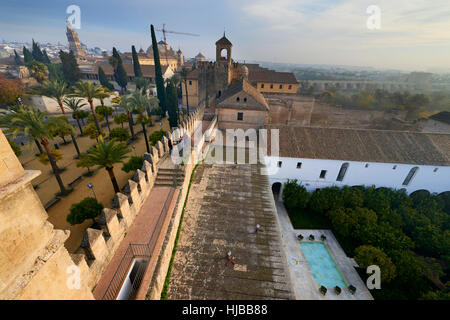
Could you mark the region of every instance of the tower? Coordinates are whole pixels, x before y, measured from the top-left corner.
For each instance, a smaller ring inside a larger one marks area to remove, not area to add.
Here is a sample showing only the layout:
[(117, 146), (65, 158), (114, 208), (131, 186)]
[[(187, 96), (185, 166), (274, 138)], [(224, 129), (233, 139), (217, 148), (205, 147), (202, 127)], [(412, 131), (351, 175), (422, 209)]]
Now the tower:
[[(39, 175), (41, 171), (31, 170), (24, 170), (21, 164), (15, 155), (2, 131), (0, 130), (0, 268), (0, 299), (94, 299), (87, 283), (87, 274), (78, 268), (84, 263), (72, 259), (63, 244), (69, 235), (68, 231), (54, 229), (52, 224), (47, 221), (47, 214), (34, 189), (31, 181)], [(75, 274), (79, 270), (79, 278), (69, 278)]]
[(232, 59), (231, 60), (232, 50), (232, 44), (226, 37), (224, 31), (223, 37), (216, 42), (216, 62), (223, 64), (225, 63), (227, 66), (231, 65)]
[(180, 49), (177, 51), (177, 55), (178, 65), (180, 69), (184, 64), (184, 56), (181, 50)]
[(67, 20), (66, 23), (66, 33), (69, 44), (69, 50), (73, 51), (74, 54), (76, 59), (79, 60), (85, 59), (85, 53), (82, 47), (77, 34), (73, 28), (69, 20)]

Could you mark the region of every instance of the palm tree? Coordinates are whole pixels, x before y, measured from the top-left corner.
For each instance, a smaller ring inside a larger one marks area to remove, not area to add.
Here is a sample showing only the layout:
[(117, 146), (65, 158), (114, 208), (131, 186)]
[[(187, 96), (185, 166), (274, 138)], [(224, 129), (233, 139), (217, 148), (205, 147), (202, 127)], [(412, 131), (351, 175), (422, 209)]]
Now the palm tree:
[(147, 152), (150, 153), (150, 149), (146, 132), (146, 128), (147, 116), (146, 117), (144, 113), (145, 113), (149, 105), (149, 100), (146, 96), (142, 94), (142, 91), (138, 90), (140, 91), (136, 91), (128, 98), (128, 102), (133, 108), (135, 110), (139, 113), (139, 116), (138, 121), (141, 123), (145, 140)]
[(95, 123), (99, 134), (101, 134), (101, 130), (99, 124), (93, 104), (93, 99), (101, 97), (103, 93), (103, 89), (102, 86), (98, 85), (94, 85), (90, 82), (84, 82), (80, 81), (75, 84), (75, 89), (74, 93), (76, 96), (84, 98), (89, 102)]
[(73, 98), (65, 98), (63, 101), (66, 107), (71, 110), (77, 122), (80, 132), (81, 135), (83, 135), (82, 127), (80, 121), (79, 116), (79, 112), (81, 111), (83, 107), (87, 105), (88, 104), (84, 103), (82, 99), (71, 97)]
[(108, 117), (108, 113), (105, 107), (104, 103), (104, 99), (105, 99), (111, 96), (112, 93), (106, 87), (102, 87), (102, 92), (98, 94), (97, 98), (100, 100), (102, 108), (104, 113), (104, 117), (105, 117), (108, 129), (108, 133), (110, 133), (110, 126)]
[(186, 105), (187, 106), (188, 116), (189, 114), (189, 110), (188, 95), (187, 78), (189, 71), (184, 67), (183, 67), (180, 72), (180, 76), (185, 86)]
[(125, 143), (117, 143), (113, 140), (106, 142), (100, 137), (100, 138), (96, 145), (87, 150), (87, 154), (82, 155), (80, 161), (78, 161), (77, 166), (84, 167), (99, 166), (99, 168), (105, 168), (109, 174), (113, 186), (116, 193), (120, 191), (113, 169), (114, 164), (118, 163), (122, 163), (127, 158), (126, 154), (130, 152)]
[(123, 98), (116, 97), (120, 99), (121, 100), (116, 99), (116, 104), (118, 101), (118, 107), (124, 109), (127, 115), (129, 124), (129, 128), (132, 140), (133, 140), (137, 139), (135, 137), (133, 123), (132, 113), (134, 110), (134, 106), (128, 103), (127, 99), (125, 97)]
[(37, 140), (43, 145), (48, 156), (49, 160), (62, 194), (66, 194), (67, 192), (60, 176), (60, 171), (52, 155), (50, 147), (50, 141), (48, 141), (54, 137), (54, 132), (53, 128), (61, 121), (58, 117), (50, 117), (45, 119), (47, 112), (37, 112), (36, 109), (30, 106), (20, 106), (13, 108), (14, 113), (7, 114), (2, 114), (0, 117), (0, 127), (5, 128), (15, 136), (19, 134), (32, 139)]
[(60, 132), (64, 133), (69, 134), (71, 135), (72, 141), (77, 153), (78, 159), (81, 155), (80, 150), (77, 143), (74, 132), (74, 128), (70, 123), (67, 116), (63, 115), (59, 115), (61, 116), (55, 116), (54, 118), (58, 119), (53, 126), (53, 129), (55, 133), (56, 134)]
[(69, 89), (67, 88), (67, 84), (63, 81), (54, 80), (52, 81), (45, 81), (41, 86), (33, 88), (32, 93), (48, 97), (55, 100), (58, 104), (63, 114), (65, 114), (65, 110), (63, 104), (64, 97), (70, 93)]

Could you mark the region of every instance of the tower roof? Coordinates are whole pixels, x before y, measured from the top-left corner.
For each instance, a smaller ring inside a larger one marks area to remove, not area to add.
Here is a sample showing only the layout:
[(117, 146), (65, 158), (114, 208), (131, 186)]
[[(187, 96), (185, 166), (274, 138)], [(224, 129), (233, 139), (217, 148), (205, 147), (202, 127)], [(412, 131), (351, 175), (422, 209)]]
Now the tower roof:
[(232, 43), (226, 38), (225, 33), (224, 31), (223, 37), (219, 39), (216, 43), (216, 45), (230, 45), (231, 47)]

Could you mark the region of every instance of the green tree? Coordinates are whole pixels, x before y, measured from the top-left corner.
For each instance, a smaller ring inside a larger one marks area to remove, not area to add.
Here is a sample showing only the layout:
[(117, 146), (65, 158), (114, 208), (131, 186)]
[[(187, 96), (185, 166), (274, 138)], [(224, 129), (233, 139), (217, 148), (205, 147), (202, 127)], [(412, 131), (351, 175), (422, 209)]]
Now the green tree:
[(122, 163), (127, 158), (126, 154), (130, 152), (125, 143), (117, 143), (117, 145), (115, 141), (106, 142), (100, 138), (96, 145), (88, 149), (87, 154), (83, 155), (80, 160), (77, 164), (77, 166), (86, 167), (98, 166), (100, 168), (105, 168), (109, 175), (115, 191), (116, 193), (120, 192), (118, 184), (113, 170), (114, 164), (118, 163)]
[(114, 117), (114, 121), (116, 124), (120, 124), (122, 127), (123, 129), (123, 123), (127, 122), (128, 121), (128, 117), (127, 115), (122, 113), (122, 114), (117, 115)]
[(142, 156), (133, 156), (126, 162), (125, 162), (121, 170), (127, 173), (128, 173), (132, 171), (136, 171), (137, 169), (141, 169), (143, 165), (143, 161), (144, 161)]
[(7, 139), (12, 149), (17, 157), (18, 157), (22, 154), (22, 150), (21, 150), (20, 146), (19, 146), (12, 140), (8, 138)]
[(133, 66), (134, 70), (135, 78), (140, 78), (143, 76), (137, 53), (134, 45), (132, 45), (132, 52)]
[(145, 116), (146, 109), (149, 105), (149, 101), (147, 97), (143, 95), (141, 91), (135, 91), (127, 100), (129, 104), (133, 107), (133, 110), (137, 111), (139, 115), (138, 120), (138, 122), (140, 122), (142, 127), (145, 140), (147, 152), (150, 153), (150, 149), (147, 134), (146, 128), (146, 124), (148, 121), (146, 114)]
[(38, 44), (33, 39), (32, 42), (32, 56), (34, 60), (43, 63), (45, 63), (45, 59), (43, 54)]
[(65, 114), (65, 110), (63, 105), (63, 101), (66, 95), (70, 93), (69, 89), (67, 88), (67, 84), (63, 81), (53, 80), (55, 81), (47, 81), (43, 82), (40, 86), (33, 88), (32, 93), (45, 96), (50, 98), (56, 101), (60, 108), (62, 113)]
[(127, 130), (123, 128), (116, 128), (112, 129), (109, 135), (110, 139), (117, 140), (115, 141), (125, 142), (129, 140), (130, 138), (130, 136)]
[(98, 142), (98, 139), (99, 137), (104, 135), (104, 133), (103, 131), (99, 132), (95, 125), (95, 123), (91, 123), (84, 128), (84, 133), (90, 137), (90, 139), (96, 139)]
[(49, 72), (47, 66), (44, 64), (35, 60), (31, 60), (33, 61), (27, 63), (26, 65), (30, 72), (32, 77), (36, 79), (39, 83), (43, 83), (44, 81), (48, 79)]
[(81, 112), (83, 107), (87, 106), (87, 105), (82, 99), (78, 98), (70, 97), (72, 98), (65, 98), (63, 101), (64, 105), (72, 112), (73, 117), (76, 121), (80, 131), (80, 134), (83, 135), (83, 132), (82, 127), (80, 121), (80, 110)]
[(24, 62), (25, 65), (33, 60), (33, 57), (30, 51), (24, 46), (23, 48)]
[(104, 103), (104, 99), (105, 99), (109, 98), (112, 94), (106, 87), (102, 87), (102, 92), (97, 95), (97, 97), (100, 101), (101, 105), (101, 107), (98, 112), (97, 110), (98, 106), (96, 109), (97, 113), (99, 113), (103, 114), (103, 115), (106, 120), (108, 130), (108, 134), (110, 131), (109, 116), (113, 115), (112, 114), (112, 108), (108, 107), (105, 107)]
[(296, 211), (301, 210), (306, 208), (309, 200), (310, 196), (305, 187), (301, 186), (296, 179), (292, 180), (288, 180), (284, 185), (283, 190), (283, 201), (288, 211)]
[(65, 52), (61, 50), (60, 49), (59, 56), (62, 63), (62, 70), (64, 77), (65, 81), (71, 85), (75, 84), (75, 83), (81, 79), (81, 72), (80, 70), (74, 54), (72, 50), (68, 53)]
[(355, 260), (360, 267), (366, 268), (371, 265), (376, 265), (380, 268), (381, 274), (381, 278), (382, 282), (388, 283), (396, 277), (395, 265), (393, 264), (391, 260), (381, 249), (368, 245), (363, 245), (356, 248), (355, 253)]
[(103, 69), (99, 66), (98, 69), (98, 73), (99, 81), (102, 86), (107, 88), (108, 90), (113, 91), (114, 89), (114, 87), (112, 83), (110, 83)]
[(47, 53), (46, 50), (43, 50), (43, 63), (47, 64), (47, 65), (51, 64), (50, 58), (49, 58)]
[(178, 107), (178, 100), (177, 95), (176, 88), (174, 85), (173, 81), (169, 80), (167, 81), (166, 94), (166, 106), (168, 111), (169, 117), (169, 123), (171, 128), (177, 127), (178, 125), (178, 115), (177, 111)]
[(14, 48), (14, 59), (16, 66), (23, 66), (24, 64), (24, 63)]
[(157, 91), (157, 96), (164, 115), (167, 110), (166, 99), (166, 94), (164, 84), (164, 80), (162, 76), (158, 46), (153, 25), (151, 25), (151, 29), (152, 45), (154, 57), (155, 69), (155, 76)]
[(149, 139), (152, 145), (153, 146), (166, 135), (166, 132), (164, 130), (160, 129), (160, 130), (154, 132), (150, 135)]
[(99, 85), (94, 85), (90, 82), (84, 82), (80, 81), (75, 84), (74, 94), (79, 97), (85, 98), (88, 102), (90, 106), (92, 114), (93, 115), (95, 124), (99, 134), (101, 134), (101, 130), (93, 104), (93, 100), (96, 98), (102, 97), (104, 93), (103, 87)]
[(72, 205), (70, 209), (70, 213), (67, 215), (66, 220), (72, 225), (80, 224), (84, 222), (84, 221), (88, 219), (92, 219), (94, 225), (96, 223), (95, 218), (100, 215), (103, 209), (103, 205), (95, 199), (91, 197), (87, 197), (78, 203)]
[(123, 95), (126, 91), (127, 82), (127, 75), (125, 70), (123, 66), (122, 60), (120, 56), (115, 47), (113, 47), (113, 54), (109, 61), (110, 65), (113, 67), (114, 73), (114, 78), (115, 80), (121, 88), (121, 91)]
[(35, 108), (27, 106), (14, 107), (14, 113), (0, 115), (0, 124), (2, 128), (5, 128), (15, 136), (19, 134), (32, 139), (37, 140), (43, 145), (48, 156), (54, 173), (62, 194), (66, 194), (67, 192), (60, 176), (60, 171), (55, 162), (51, 153), (50, 146), (50, 141), (53, 137), (52, 127), (55, 121), (60, 121), (54, 117), (44, 118), (48, 114), (45, 112), (37, 112)]

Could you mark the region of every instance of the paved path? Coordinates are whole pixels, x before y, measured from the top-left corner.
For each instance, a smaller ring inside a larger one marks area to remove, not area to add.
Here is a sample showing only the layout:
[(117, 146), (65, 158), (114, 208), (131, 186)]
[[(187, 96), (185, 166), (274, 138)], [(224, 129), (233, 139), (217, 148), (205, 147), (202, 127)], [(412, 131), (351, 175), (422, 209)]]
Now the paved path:
[[(293, 299), (292, 288), (288, 274), (287, 262), (283, 254), (279, 227), (267, 176), (261, 174), (261, 165), (206, 165), (198, 166), (192, 183), (173, 266), (168, 295), (168, 299), (245, 299)], [(229, 250), (235, 264), (227, 263), (226, 255)], [(260, 224), (263, 231), (256, 233), (256, 224)]]
[[(352, 259), (348, 258), (331, 231), (332, 230), (318, 230), (294, 229), (282, 201), (276, 201), (277, 212), (283, 235), (283, 240), (288, 261), (290, 273), (293, 282), (296, 299), (303, 300), (373, 300), (372, 296), (354, 268), (355, 263)], [(324, 297), (318, 290), (320, 286), (316, 283), (303, 253), (297, 237), (301, 233), (306, 240), (312, 234), (318, 240), (322, 234), (326, 236), (325, 244), (333, 257), (347, 284), (353, 284), (357, 289), (356, 293), (353, 296), (347, 289), (343, 289), (340, 295), (337, 295), (331, 287)]]
[[(148, 243), (155, 229), (158, 218), (160, 215), (167, 198), (170, 204), (169, 211), (167, 215), (168, 219), (170, 219), (175, 202), (178, 196), (178, 188), (173, 194), (172, 200), (168, 198), (171, 188), (167, 187), (153, 187), (140, 212), (135, 219), (121, 243), (114, 256), (97, 284), (93, 293), (96, 299), (101, 299), (106, 291), (119, 265), (121, 260), (130, 244), (143, 244)], [(154, 256), (157, 260), (159, 252), (156, 254), (152, 254), (152, 259)], [(165, 235), (166, 229), (162, 228), (162, 230)]]

